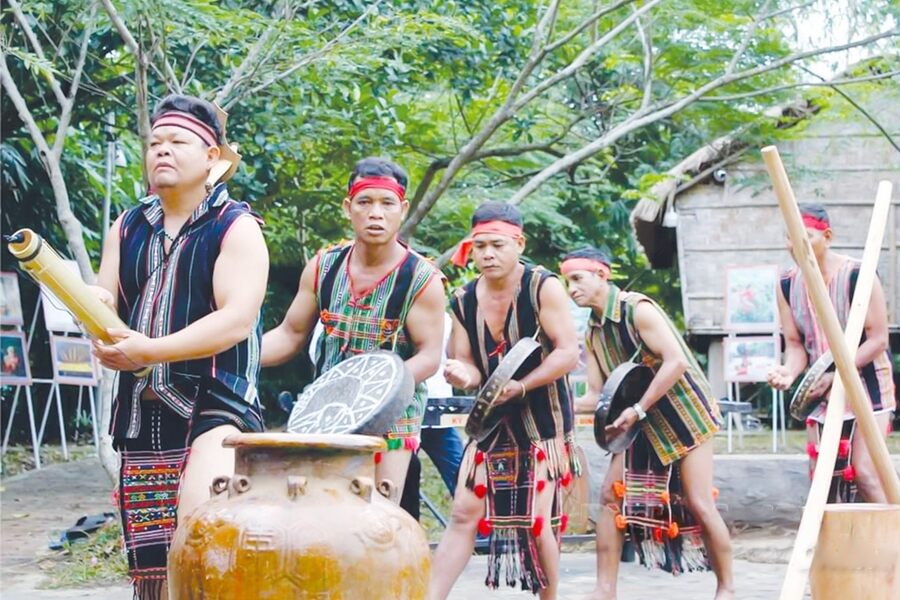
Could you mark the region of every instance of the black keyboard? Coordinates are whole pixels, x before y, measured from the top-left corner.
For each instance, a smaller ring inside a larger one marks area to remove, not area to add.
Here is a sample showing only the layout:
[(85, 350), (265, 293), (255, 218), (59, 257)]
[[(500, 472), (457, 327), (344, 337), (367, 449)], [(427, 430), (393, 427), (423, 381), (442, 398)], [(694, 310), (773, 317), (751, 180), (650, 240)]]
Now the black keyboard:
[[(429, 398), (426, 407), (422, 425), (424, 427), (446, 426), (453, 425), (458, 426), (465, 423), (465, 419), (470, 411), (474, 403), (474, 397), (470, 396), (453, 396), (451, 397), (441, 397)], [(442, 424), (442, 418), (446, 415), (451, 418), (444, 419)]]

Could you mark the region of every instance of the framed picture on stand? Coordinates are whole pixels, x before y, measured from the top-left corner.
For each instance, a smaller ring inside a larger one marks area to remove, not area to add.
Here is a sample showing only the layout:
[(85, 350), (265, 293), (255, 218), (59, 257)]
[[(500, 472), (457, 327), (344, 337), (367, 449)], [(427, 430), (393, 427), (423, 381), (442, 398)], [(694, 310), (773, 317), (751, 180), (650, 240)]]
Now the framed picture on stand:
[(97, 366), (92, 351), (91, 340), (80, 337), (70, 337), (55, 335), (51, 335), (50, 340), (53, 369), (53, 378), (57, 383), (84, 386), (93, 386), (98, 384)]
[(25, 335), (22, 331), (5, 331), (0, 334), (0, 354), (2, 358), (0, 362), (0, 384), (5, 385), (30, 385), (32, 382), (26, 349), (27, 347)]
[(724, 339), (724, 380), (730, 382), (765, 382), (769, 371), (774, 367), (780, 364), (780, 337), (773, 335), (767, 336), (728, 337)]
[(779, 330), (777, 292), (779, 273), (778, 266), (773, 264), (762, 264), (758, 265), (742, 265), (726, 266), (725, 283), (725, 305), (726, 311), (724, 323), (725, 329), (736, 332), (765, 332), (772, 333)]
[(0, 272), (0, 325), (21, 326), (24, 324), (24, 319), (21, 302), (17, 274), (13, 272)]

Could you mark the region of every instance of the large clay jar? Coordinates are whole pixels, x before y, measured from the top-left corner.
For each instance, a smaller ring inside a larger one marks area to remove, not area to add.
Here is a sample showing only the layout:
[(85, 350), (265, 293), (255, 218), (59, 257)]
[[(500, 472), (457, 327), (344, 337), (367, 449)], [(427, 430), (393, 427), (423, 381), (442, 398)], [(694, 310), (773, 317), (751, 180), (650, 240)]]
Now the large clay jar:
[(228, 437), (223, 445), (236, 448), (235, 476), (217, 478), (212, 485), (214, 497), (195, 511), (176, 530), (168, 561), (169, 597), (173, 600), (303, 599), (328, 600), (412, 600), (425, 598), (430, 568), (429, 548), (425, 534), (418, 523), (389, 498), (396, 493), (390, 481), (375, 482), (373, 453), (384, 450), (383, 439), (354, 435), (238, 434)]

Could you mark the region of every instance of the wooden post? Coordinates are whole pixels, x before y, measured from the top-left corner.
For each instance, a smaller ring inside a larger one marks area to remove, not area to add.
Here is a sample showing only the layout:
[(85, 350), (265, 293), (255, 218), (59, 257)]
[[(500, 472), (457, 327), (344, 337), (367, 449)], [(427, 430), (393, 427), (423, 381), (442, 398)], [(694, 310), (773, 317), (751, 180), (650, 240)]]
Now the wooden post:
[(868, 449), (888, 501), (893, 504), (900, 504), (900, 480), (893, 468), (883, 435), (880, 431), (855, 364), (855, 353), (857, 344), (853, 344), (853, 351), (844, 343), (839, 321), (830, 300), (824, 281), (813, 254), (791, 186), (776, 147), (768, 146), (761, 151), (793, 243), (793, 252), (808, 288), (819, 325), (823, 328), (838, 371), (843, 381), (861, 434)]
[[(780, 600), (802, 600), (815, 548), (817, 543), (834, 469), (845, 410), (845, 389), (841, 377), (838, 373), (834, 380), (829, 398), (824, 428), (819, 447), (816, 468), (781, 591)], [(873, 287), (887, 218), (891, 203), (891, 183), (882, 180), (879, 185), (871, 219), (859, 274), (844, 336), (847, 346), (852, 347), (861, 337)]]

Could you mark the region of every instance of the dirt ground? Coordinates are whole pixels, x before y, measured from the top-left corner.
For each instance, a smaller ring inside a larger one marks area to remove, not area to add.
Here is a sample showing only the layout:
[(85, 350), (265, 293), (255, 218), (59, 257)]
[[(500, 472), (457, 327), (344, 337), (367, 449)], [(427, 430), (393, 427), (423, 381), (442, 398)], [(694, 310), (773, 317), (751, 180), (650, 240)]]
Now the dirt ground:
[[(90, 598), (94, 600), (125, 600), (131, 597), (127, 582), (112, 586), (59, 590), (44, 589), (47, 583), (45, 571), (56, 555), (46, 547), (50, 540), (72, 524), (81, 516), (112, 510), (111, 483), (95, 458), (57, 464), (4, 479), (0, 491), (0, 596), (5, 600), (40, 598)], [(738, 594), (742, 598), (768, 598), (775, 597), (793, 539), (793, 532), (779, 529), (741, 531), (735, 540), (736, 571), (739, 583), (744, 579), (746, 591), (753, 590), (751, 595)], [(653, 587), (668, 591), (669, 600), (705, 597), (711, 592), (714, 580), (711, 574), (694, 574), (674, 580), (664, 573), (653, 573), (633, 564), (623, 565), (620, 591), (624, 597), (655, 597), (647, 594)], [(593, 554), (566, 554), (563, 558), (564, 587), (560, 590), (575, 588), (582, 591), (593, 582)], [(451, 598), (460, 600), (483, 594), (484, 557), (475, 557), (455, 588)], [(497, 592), (490, 598), (523, 597), (521, 593)], [(628, 595), (629, 589), (640, 591), (638, 596)]]

